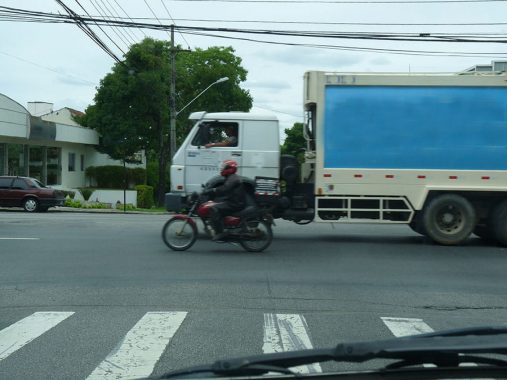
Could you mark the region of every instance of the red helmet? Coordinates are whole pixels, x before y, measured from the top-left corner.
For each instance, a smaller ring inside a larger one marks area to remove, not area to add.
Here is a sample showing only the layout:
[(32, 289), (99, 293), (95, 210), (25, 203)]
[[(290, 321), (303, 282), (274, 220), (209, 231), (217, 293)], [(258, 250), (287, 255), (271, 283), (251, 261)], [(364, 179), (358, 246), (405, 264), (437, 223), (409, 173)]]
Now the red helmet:
[(236, 161), (232, 160), (225, 160), (221, 165), (220, 169), (220, 173), (221, 175), (226, 177), (237, 172), (237, 169), (238, 165)]

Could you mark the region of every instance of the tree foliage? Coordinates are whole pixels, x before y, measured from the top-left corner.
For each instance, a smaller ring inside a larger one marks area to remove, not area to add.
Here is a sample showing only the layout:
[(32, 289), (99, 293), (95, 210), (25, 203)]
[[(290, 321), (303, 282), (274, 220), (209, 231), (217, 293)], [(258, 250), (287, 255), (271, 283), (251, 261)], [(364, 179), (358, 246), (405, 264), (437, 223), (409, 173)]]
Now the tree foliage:
[(303, 123), (294, 123), (293, 127), (285, 129), (286, 137), (282, 146), (281, 149), (282, 154), (289, 154), (298, 157), (300, 160), (303, 154), (302, 149), (306, 148), (306, 140), (304, 136), (304, 127)]
[[(86, 109), (85, 114), (78, 122), (98, 131), (101, 136), (99, 151), (106, 153), (112, 158), (130, 161), (135, 152), (145, 150), (148, 156), (158, 159), (159, 177), (158, 201), (163, 201), (165, 179), (169, 161), (170, 81), (171, 75), (169, 42), (146, 38), (140, 43), (132, 45), (123, 62), (115, 64), (111, 72), (102, 79), (96, 93), (93, 104)], [(176, 109), (181, 109), (207, 87), (219, 78), (228, 77), (229, 81), (213, 86), (180, 114), (177, 119), (178, 144), (184, 139), (188, 129), (188, 113), (198, 110), (205, 110), (209, 112), (234, 110), (247, 111), (251, 108), (252, 99), (248, 91), (240, 88), (240, 83), (246, 80), (247, 71), (241, 66), (241, 59), (234, 55), (234, 50), (230, 47), (212, 47), (205, 50), (199, 49), (189, 52), (180, 50), (176, 56)]]

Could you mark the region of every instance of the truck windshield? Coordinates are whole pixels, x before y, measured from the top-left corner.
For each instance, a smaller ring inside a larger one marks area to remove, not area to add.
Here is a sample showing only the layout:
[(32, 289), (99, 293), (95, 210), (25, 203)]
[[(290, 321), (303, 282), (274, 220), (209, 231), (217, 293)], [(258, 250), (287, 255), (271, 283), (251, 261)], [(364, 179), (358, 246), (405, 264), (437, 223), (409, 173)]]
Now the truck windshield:
[(204, 122), (200, 124), (198, 132), (193, 139), (191, 144), (194, 146), (202, 146), (211, 143), (216, 143), (226, 141), (231, 141), (231, 144), (228, 146), (237, 146), (238, 127), (238, 123), (228, 122)]

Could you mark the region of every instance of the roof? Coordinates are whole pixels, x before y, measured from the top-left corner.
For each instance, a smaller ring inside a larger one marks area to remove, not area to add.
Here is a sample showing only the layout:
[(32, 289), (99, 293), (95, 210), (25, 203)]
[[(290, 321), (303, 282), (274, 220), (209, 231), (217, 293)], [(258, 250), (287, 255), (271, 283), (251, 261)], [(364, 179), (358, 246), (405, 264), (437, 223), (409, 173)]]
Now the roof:
[(67, 108), (69, 110), (72, 116), (83, 116), (86, 114), (83, 112), (78, 110), (72, 109), (74, 108), (64, 107)]
[(279, 121), (275, 114), (268, 113), (244, 112), (237, 111), (225, 112), (208, 113), (204, 112), (195, 112), (189, 115), (189, 119), (192, 120), (222, 120), (258, 120)]

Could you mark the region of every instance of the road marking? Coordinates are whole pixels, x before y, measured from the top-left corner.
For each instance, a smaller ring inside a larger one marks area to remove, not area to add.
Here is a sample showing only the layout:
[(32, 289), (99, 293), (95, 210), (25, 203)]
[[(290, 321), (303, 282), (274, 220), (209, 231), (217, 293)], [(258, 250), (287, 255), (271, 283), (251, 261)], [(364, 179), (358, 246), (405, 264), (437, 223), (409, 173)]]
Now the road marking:
[(150, 376), (159, 358), (170, 341), (185, 319), (187, 312), (147, 312), (126, 335), (122, 341), (90, 375), (87, 379), (113, 379), (144, 378)]
[(0, 240), (40, 240), (40, 238), (8, 238), (8, 237), (6, 238), (0, 237)]
[[(414, 335), (433, 332), (434, 330), (421, 319), (413, 318), (404, 318), (382, 317), (383, 322), (396, 337), (402, 337), (410, 335)], [(423, 367), (435, 367), (435, 365), (431, 364), (424, 364)]]
[(382, 317), (381, 319), (393, 334), (394, 336), (399, 337), (433, 332), (433, 329), (425, 323), (422, 319), (412, 318), (404, 318)]
[[(308, 331), (308, 327), (304, 316), (296, 314), (264, 314), (264, 326), (263, 353), (273, 353), (309, 349), (313, 348)], [(319, 363), (315, 363), (310, 365), (300, 366), (291, 368), (294, 372), (301, 373), (320, 373), (322, 370)]]
[(74, 314), (74, 312), (36, 312), (31, 315), (15, 323), (0, 331), (0, 361), (6, 358), (13, 353), (57, 325), (64, 320)]
[[(429, 333), (435, 331), (425, 323), (422, 319), (408, 318), (397, 318), (383, 317), (381, 318), (386, 325), (396, 337), (400, 337), (410, 335), (414, 335), (424, 333)], [(458, 366), (475, 366), (478, 364), (472, 363), (463, 363)], [(433, 367), (436, 365), (430, 364), (426, 364), (425, 367)]]

